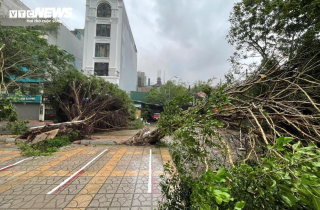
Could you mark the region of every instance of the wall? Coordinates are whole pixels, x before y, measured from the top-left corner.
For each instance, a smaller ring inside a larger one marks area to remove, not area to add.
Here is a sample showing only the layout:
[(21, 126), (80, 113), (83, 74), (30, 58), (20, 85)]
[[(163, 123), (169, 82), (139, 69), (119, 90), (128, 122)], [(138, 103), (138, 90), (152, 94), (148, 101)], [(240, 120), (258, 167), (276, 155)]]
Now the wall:
[(61, 49), (66, 51), (68, 53), (74, 55), (75, 59), (75, 67), (81, 72), (83, 64), (83, 53), (84, 41), (84, 37), (82, 34), (80, 40), (71, 32), (69, 30), (66, 26), (62, 25), (61, 25), (57, 36), (51, 34), (48, 38), (47, 40), (49, 44), (56, 45)]
[(122, 21), (122, 35), (121, 40), (122, 38), (121, 51), (121, 55), (120, 76), (120, 88), (128, 92), (133, 91), (135, 91), (137, 86), (137, 51), (133, 36), (131, 30), (129, 22), (126, 11), (124, 6), (123, 4), (124, 10), (123, 8)]

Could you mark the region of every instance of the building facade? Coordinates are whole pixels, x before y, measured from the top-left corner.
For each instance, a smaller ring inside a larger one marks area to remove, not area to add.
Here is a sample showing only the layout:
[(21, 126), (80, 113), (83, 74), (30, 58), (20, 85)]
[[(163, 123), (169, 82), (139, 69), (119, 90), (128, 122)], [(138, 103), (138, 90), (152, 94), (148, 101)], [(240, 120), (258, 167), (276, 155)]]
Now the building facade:
[(147, 81), (146, 77), (145, 72), (137, 72), (137, 85), (138, 87), (142, 87), (147, 86)]
[(136, 90), (137, 82), (137, 50), (123, 0), (86, 0), (85, 35), (83, 61), (83, 72), (87, 75), (96, 75), (114, 84), (116, 84), (123, 90), (127, 92), (134, 91)]

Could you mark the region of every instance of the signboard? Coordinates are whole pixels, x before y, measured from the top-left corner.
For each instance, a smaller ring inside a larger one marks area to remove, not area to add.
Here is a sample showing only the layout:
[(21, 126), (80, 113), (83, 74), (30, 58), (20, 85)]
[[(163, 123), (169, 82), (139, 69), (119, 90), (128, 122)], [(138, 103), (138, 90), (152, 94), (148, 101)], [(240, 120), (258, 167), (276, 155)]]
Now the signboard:
[(18, 101), (11, 101), (14, 103), (24, 103), (22, 102), (29, 103), (41, 103), (41, 96), (39, 95), (35, 96), (24, 96)]

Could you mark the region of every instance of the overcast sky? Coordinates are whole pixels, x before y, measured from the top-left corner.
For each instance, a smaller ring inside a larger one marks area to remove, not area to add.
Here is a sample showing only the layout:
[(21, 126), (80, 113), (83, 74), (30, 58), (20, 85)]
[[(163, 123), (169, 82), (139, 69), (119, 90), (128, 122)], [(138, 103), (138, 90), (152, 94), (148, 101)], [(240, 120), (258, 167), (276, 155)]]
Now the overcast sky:
[[(230, 25), (228, 21), (229, 15), (236, 0), (124, 0), (138, 51), (138, 71), (146, 72), (147, 76), (154, 84), (156, 81), (157, 71), (162, 69), (162, 78), (165, 70), (166, 80), (176, 76), (183, 81), (191, 84), (197, 80), (206, 80), (213, 77), (220, 79), (229, 70), (230, 65), (227, 60), (233, 51), (233, 47), (228, 44), (225, 38), (228, 32)], [(84, 28), (85, 14), (85, 0), (22, 0), (29, 8), (34, 9), (37, 7), (69, 7), (73, 8), (73, 15), (71, 19), (62, 19), (68, 27), (72, 29), (77, 28)]]

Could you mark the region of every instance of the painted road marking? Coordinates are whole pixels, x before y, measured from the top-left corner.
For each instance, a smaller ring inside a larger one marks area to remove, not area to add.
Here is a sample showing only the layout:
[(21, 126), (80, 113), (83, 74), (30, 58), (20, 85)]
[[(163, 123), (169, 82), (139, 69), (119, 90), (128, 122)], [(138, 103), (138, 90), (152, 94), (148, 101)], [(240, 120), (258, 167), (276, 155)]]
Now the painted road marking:
[(152, 149), (150, 149), (150, 153), (149, 168), (149, 174), (148, 189), (148, 193), (151, 193), (152, 189)]
[[(60, 156), (60, 157), (49, 162), (39, 167), (32, 171), (26, 171), (26, 173), (20, 173), (20, 175), (15, 178), (14, 179), (7, 182), (2, 185), (1, 184), (0, 193), (1, 194), (6, 191), (13, 188), (18, 185), (31, 178), (36, 176), (52, 167), (69, 158), (79, 152), (85, 149), (86, 148), (81, 148), (83, 149), (77, 149), (72, 151), (68, 151), (67, 155), (65, 151), (61, 153), (66, 155)], [(2, 173), (9, 172), (11, 171), (6, 171)]]
[(63, 188), (70, 183), (84, 172), (84, 169), (88, 166), (94, 161), (98, 158), (109, 149), (106, 149), (103, 151), (98, 155), (90, 161), (84, 166), (68, 178), (65, 180), (59, 185), (53, 189), (49, 192), (47, 194), (49, 195), (56, 192), (57, 191), (61, 190)]
[(33, 158), (34, 157), (31, 157), (24, 159), (13, 164), (2, 168), (1, 167), (0, 172), (3, 171), (7, 170), (8, 169), (12, 168), (17, 165), (29, 159)]
[(81, 190), (77, 196), (73, 198), (64, 210), (68, 210), (77, 208), (78, 209), (84, 209), (89, 206), (90, 203), (93, 199), (96, 194), (107, 179), (125, 153), (127, 149), (128, 148), (121, 147), (117, 152), (113, 153), (114, 152), (110, 152), (107, 154), (113, 154), (113, 156), (88, 184)]

